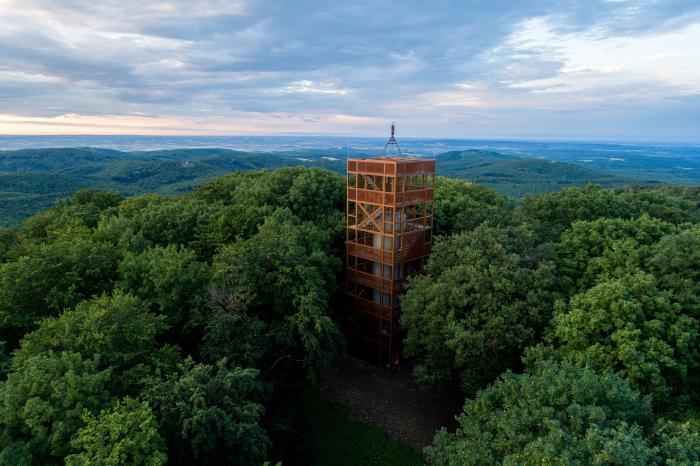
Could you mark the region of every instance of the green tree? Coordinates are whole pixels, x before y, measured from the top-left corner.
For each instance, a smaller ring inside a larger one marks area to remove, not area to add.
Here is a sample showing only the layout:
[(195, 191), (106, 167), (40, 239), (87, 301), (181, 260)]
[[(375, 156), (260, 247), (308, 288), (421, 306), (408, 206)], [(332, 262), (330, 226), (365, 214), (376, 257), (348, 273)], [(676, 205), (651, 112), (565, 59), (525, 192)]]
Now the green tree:
[(328, 171), (315, 168), (289, 167), (272, 171), (262, 170), (254, 172), (231, 174), (206, 183), (195, 193), (195, 197), (217, 207), (216, 212), (209, 223), (201, 225), (198, 235), (198, 249), (208, 256), (213, 254), (217, 247), (239, 238), (247, 239), (257, 233), (258, 228), (277, 207), (288, 207), (301, 221), (313, 221), (321, 228), (329, 230), (338, 251), (342, 245), (344, 227), (345, 189), (345, 179), (339, 175)]
[(650, 248), (664, 236), (674, 232), (675, 227), (668, 223), (644, 215), (638, 218), (630, 220), (616, 219), (603, 219), (575, 222), (572, 227), (563, 233), (560, 241), (556, 246), (557, 264), (561, 280), (561, 286), (569, 295), (587, 289), (599, 282), (626, 275), (630, 272), (640, 268), (650, 253)]
[(330, 240), (329, 235), (307, 222), (301, 222), (287, 209), (277, 209), (265, 222), (254, 237), (225, 246), (214, 260), (214, 287), (221, 289), (225, 295), (227, 286), (234, 278), (243, 280), (253, 297), (248, 314), (264, 322), (268, 329), (264, 337), (269, 339), (273, 349), (268, 356), (270, 367), (276, 367), (278, 363), (299, 361), (308, 369), (310, 376), (328, 366), (337, 353), (340, 343), (338, 329), (327, 313), (327, 298), (336, 288), (336, 274), (341, 264), (339, 260), (328, 253)]
[(162, 317), (148, 312), (147, 304), (136, 297), (117, 291), (112, 295), (103, 295), (81, 303), (73, 310), (67, 311), (56, 317), (50, 317), (41, 321), (37, 329), (24, 337), (13, 358), (13, 368), (19, 369), (31, 358), (42, 354), (67, 352), (80, 354), (84, 359), (94, 358), (100, 369), (110, 369), (112, 376), (111, 390), (116, 394), (133, 390), (133, 386), (143, 375), (146, 365), (151, 363), (157, 348), (156, 336), (167, 328)]
[(652, 437), (655, 441), (656, 451), (657, 457), (667, 466), (696, 465), (700, 464), (700, 423), (691, 421), (681, 422), (662, 419), (658, 422)]
[(409, 289), (401, 299), (402, 313), (401, 325), (407, 330), (403, 351), (407, 356), (417, 358), (413, 376), (422, 384), (444, 383), (456, 377), (465, 391), (472, 392), (486, 385), (507, 368), (518, 366), (522, 350), (537, 341), (540, 333), (550, 317), (553, 296), (546, 290), (552, 287), (553, 278), (551, 265), (546, 262), (530, 266), (514, 249), (516, 245), (510, 240), (508, 231), (483, 225), (470, 232), (462, 233), (437, 242), (424, 274), (410, 282)]
[(156, 245), (186, 245), (195, 240), (200, 225), (209, 221), (212, 214), (212, 207), (200, 200), (184, 197), (179, 198), (152, 194), (147, 194), (126, 199), (119, 205), (118, 210), (119, 215), (131, 219), (136, 227), (143, 235), (145, 239)]
[(472, 230), (484, 222), (488, 222), (491, 226), (506, 226), (512, 222), (513, 210), (513, 204), (503, 195), (494, 190), (481, 185), (466, 182), (459, 180), (439, 177), (436, 181), (435, 192), (434, 234), (439, 235), (449, 235)]
[(266, 322), (248, 311), (248, 307), (254, 296), (250, 291), (245, 283), (231, 279), (227, 279), (209, 287), (209, 295), (210, 313), (205, 319), (203, 339), (198, 350), (205, 361), (212, 363), (226, 357), (232, 364), (243, 367), (257, 367), (266, 353), (270, 351), (271, 345), (268, 328)]
[(127, 253), (118, 266), (119, 280), (116, 287), (138, 296), (150, 304), (155, 311), (166, 316), (169, 324), (180, 329), (188, 319), (190, 313), (197, 310), (205, 301), (205, 285), (208, 280), (208, 265), (198, 262), (194, 251), (173, 245), (151, 247), (139, 254)]
[(141, 233), (132, 219), (123, 216), (111, 215), (104, 215), (98, 223), (93, 236), (97, 240), (111, 244), (122, 254), (127, 252), (136, 253), (142, 252), (148, 246), (148, 242)]
[[(224, 186), (224, 191), (219, 191), (220, 199), (233, 204), (284, 207), (289, 207), (290, 189), (294, 180), (304, 169), (303, 167), (286, 167), (271, 171), (263, 169), (256, 172), (240, 174), (240, 176), (225, 177), (220, 184)], [(231, 184), (230, 180), (234, 180), (235, 189), (226, 193), (226, 186)]]
[(248, 465), (262, 462), (269, 446), (269, 439), (259, 423), (265, 408), (254, 400), (262, 388), (256, 370), (237, 367), (228, 368), (225, 359), (213, 366), (195, 363), (189, 358), (180, 367), (178, 373), (169, 376), (162, 380), (154, 380), (151, 385), (144, 393), (159, 421), (160, 429), (167, 444), (171, 464)]
[(83, 411), (95, 412), (109, 405), (111, 400), (108, 388), (111, 369), (99, 370), (98, 357), (86, 358), (77, 353), (62, 352), (58, 353), (49, 353), (26, 358), (21, 365), (14, 365), (6, 381), (0, 384), (0, 439), (4, 457), (17, 457), (23, 450), (31, 455), (32, 464), (60, 464), (70, 450), (70, 438), (83, 424)]
[(318, 223), (323, 223), (336, 212), (342, 212), (345, 208), (345, 193), (346, 183), (344, 177), (332, 172), (316, 168), (300, 169), (289, 189), (289, 201), (288, 206), (294, 214), (302, 220), (312, 221)]
[(236, 205), (240, 207), (255, 206), (288, 207), (302, 220), (323, 221), (326, 215), (335, 211), (344, 210), (345, 192), (345, 181), (343, 177), (329, 171), (316, 168), (294, 167), (286, 167), (271, 171), (265, 169), (253, 172), (231, 174), (205, 183), (196, 193), (197, 197), (210, 203), (222, 203), (226, 205)]
[(700, 222), (700, 210), (697, 203), (677, 195), (672, 195), (659, 189), (628, 189), (620, 194), (620, 199), (628, 205), (634, 216), (646, 214), (654, 218), (662, 220), (676, 225), (688, 222), (696, 223)]
[(577, 221), (590, 221), (602, 218), (628, 218), (631, 214), (631, 208), (612, 191), (596, 185), (589, 185), (584, 187), (570, 187), (554, 193), (549, 193), (526, 198), (522, 207), (522, 211), (526, 219), (534, 222), (540, 226), (539, 234), (545, 239), (552, 240), (558, 239), (559, 235)]
[(197, 239), (193, 247), (205, 258), (210, 259), (221, 247), (238, 239), (247, 239), (256, 234), (260, 225), (264, 223), (266, 217), (273, 213), (275, 208), (268, 205), (246, 205), (233, 204), (219, 206), (212, 215), (210, 222), (201, 225), (197, 233)]
[(122, 198), (120, 194), (108, 192), (100, 192), (87, 189), (83, 189), (76, 192), (71, 199), (58, 202), (55, 206), (26, 220), (19, 229), (20, 236), (23, 241), (42, 241), (46, 239), (53, 233), (69, 229), (94, 228), (97, 224), (102, 213), (117, 206)]
[(644, 215), (676, 225), (683, 223), (700, 221), (700, 211), (696, 203), (677, 194), (669, 194), (659, 189), (639, 188), (628, 188), (618, 191), (602, 188), (596, 185), (589, 185), (585, 187), (570, 187), (554, 193), (543, 194), (526, 198), (521, 211), (525, 218), (539, 225), (539, 234), (546, 240), (555, 241), (563, 231), (567, 229), (576, 221), (591, 221), (604, 218), (619, 219), (630, 219)]
[(15, 345), (22, 333), (32, 329), (40, 318), (74, 306), (82, 300), (94, 294), (110, 290), (115, 277), (118, 252), (112, 244), (94, 240), (89, 230), (84, 227), (52, 232), (44, 243), (25, 245), (22, 255), (16, 260), (0, 264), (0, 323), (7, 341)]
[(5, 374), (9, 371), (11, 364), (11, 360), (10, 356), (6, 352), (6, 347), (5, 342), (0, 340), (0, 380), (4, 379)]
[(11, 249), (17, 245), (18, 241), (17, 235), (15, 230), (7, 228), (0, 227), (0, 264), (6, 261), (6, 259)]
[(665, 236), (651, 249), (650, 256), (646, 262), (648, 270), (656, 276), (660, 287), (672, 291), (675, 299), (679, 302), (684, 310), (697, 319), (700, 319), (700, 227), (695, 226), (677, 233)]
[(441, 465), (545, 464), (636, 465), (650, 464), (654, 458), (652, 449), (642, 433), (653, 425), (653, 418), (649, 400), (642, 397), (622, 379), (612, 374), (599, 374), (590, 368), (581, 369), (570, 364), (549, 359), (540, 359), (530, 363), (527, 373), (519, 375), (508, 372), (492, 385), (464, 404), (464, 412), (458, 417), (459, 427), (455, 433), (449, 433), (444, 429), (437, 434), (432, 445), (426, 449), (430, 464)]
[(88, 205), (90, 204), (96, 206), (100, 211), (104, 211), (112, 207), (116, 207), (124, 198), (121, 194), (107, 191), (98, 191), (90, 189), (81, 189), (73, 194), (71, 204), (76, 205)]
[(590, 289), (572, 297), (568, 305), (559, 305), (553, 319), (553, 340), (560, 351), (570, 359), (580, 364), (592, 361), (599, 367), (612, 371), (627, 379), (644, 393), (653, 394), (656, 403), (668, 403), (670, 394), (688, 392), (688, 374), (696, 370), (700, 361), (698, 350), (698, 337), (700, 328), (696, 320), (680, 311), (680, 307), (670, 301), (668, 293), (657, 289), (654, 278), (648, 274), (639, 272), (633, 275), (602, 282)]
[(257, 367), (264, 356), (269, 355), (272, 349), (269, 339), (269, 329), (265, 322), (243, 309), (239, 309), (228, 311), (224, 309), (214, 309), (207, 319), (201, 344), (199, 348), (199, 353), (205, 361), (212, 363), (227, 357), (232, 363), (246, 367)]
[(158, 424), (147, 402), (142, 402), (126, 397), (123, 401), (117, 401), (112, 410), (103, 410), (96, 416), (88, 412), (84, 417), (84, 426), (78, 430), (71, 441), (71, 445), (77, 452), (66, 457), (66, 466), (116, 466), (129, 465), (160, 466), (166, 463), (167, 457), (164, 451), (164, 443), (158, 432)]
[[(240, 201), (240, 197), (237, 192), (238, 186), (248, 186), (249, 181), (261, 180), (270, 172), (267, 170), (257, 170), (259, 171), (245, 172), (239, 171), (215, 178), (204, 183), (195, 193), (196, 197), (210, 204), (221, 203), (228, 205), (238, 204)], [(256, 203), (253, 205), (260, 205)]]

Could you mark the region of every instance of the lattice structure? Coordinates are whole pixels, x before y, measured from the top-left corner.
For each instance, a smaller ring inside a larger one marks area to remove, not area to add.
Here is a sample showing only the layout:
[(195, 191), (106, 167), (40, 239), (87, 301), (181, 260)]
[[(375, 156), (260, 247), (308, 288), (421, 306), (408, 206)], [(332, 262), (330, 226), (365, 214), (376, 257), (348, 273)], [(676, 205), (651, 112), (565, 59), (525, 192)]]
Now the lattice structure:
[(348, 159), (347, 164), (347, 214), (346, 218), (347, 272), (347, 302), (344, 323), (351, 353), (382, 366), (400, 354), (402, 331), (399, 324), (400, 310), (398, 296), (405, 287), (406, 278), (421, 272), (432, 245), (434, 183), (435, 161), (398, 157), (384, 157), (373, 159)]

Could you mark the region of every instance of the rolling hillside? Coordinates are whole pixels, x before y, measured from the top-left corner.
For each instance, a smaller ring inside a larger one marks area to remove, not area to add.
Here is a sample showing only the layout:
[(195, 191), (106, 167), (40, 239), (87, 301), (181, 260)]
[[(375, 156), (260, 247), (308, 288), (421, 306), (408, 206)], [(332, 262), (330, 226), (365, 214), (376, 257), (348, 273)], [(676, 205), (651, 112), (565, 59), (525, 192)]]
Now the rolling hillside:
[(486, 185), (512, 197), (519, 198), (532, 194), (555, 191), (567, 186), (588, 184), (592, 183), (607, 187), (626, 185), (649, 184), (654, 182), (630, 177), (620, 176), (576, 166), (571, 164), (547, 160), (518, 157), (495, 152), (475, 150), (442, 153), (437, 156), (438, 173), (443, 176), (462, 179)]
[[(224, 149), (181, 149), (140, 152), (124, 152), (106, 149), (84, 148), (62, 148), (58, 149), (28, 149), (0, 152), (0, 225), (12, 225), (83, 188), (117, 191), (127, 195), (148, 192), (171, 194), (187, 191), (208, 179), (228, 172), (295, 165), (316, 166), (343, 173), (345, 166), (344, 157), (336, 150), (307, 150), (272, 153), (247, 152)], [(557, 190), (565, 186), (593, 183), (609, 186), (629, 184), (640, 184), (640, 180), (612, 175), (559, 162), (522, 158), (489, 151), (470, 150), (457, 152), (446, 152), (437, 156), (438, 175), (460, 178), (489, 186), (515, 198), (537, 193)], [(364, 156), (359, 152), (354, 152), (352, 156)]]

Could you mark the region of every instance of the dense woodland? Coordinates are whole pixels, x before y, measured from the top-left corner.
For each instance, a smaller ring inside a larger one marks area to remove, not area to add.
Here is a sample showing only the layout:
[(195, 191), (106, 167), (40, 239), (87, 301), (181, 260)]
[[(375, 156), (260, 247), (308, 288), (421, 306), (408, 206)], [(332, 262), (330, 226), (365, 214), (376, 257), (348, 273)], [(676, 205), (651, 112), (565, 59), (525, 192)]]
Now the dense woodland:
[[(346, 354), (334, 311), (342, 301), (345, 182), (341, 175), (321, 169), (297, 167), (229, 174), (182, 195), (145, 194), (127, 198), (111, 193), (85, 190), (12, 228), (0, 229), (0, 453), (0, 464), (19, 465), (226, 464), (313, 463), (304, 450), (304, 430), (294, 420), (314, 381)], [(700, 460), (700, 337), (700, 210), (697, 190), (670, 188), (606, 189), (591, 185), (527, 198), (520, 206), (488, 187), (440, 178), (436, 191), (436, 243), (425, 273), (412, 281), (402, 300), (406, 355), (415, 362), (414, 379), (424, 387), (459, 387), (466, 399), (456, 432), (440, 431), (424, 453), (426, 462), (437, 465), (546, 464), (698, 464)]]

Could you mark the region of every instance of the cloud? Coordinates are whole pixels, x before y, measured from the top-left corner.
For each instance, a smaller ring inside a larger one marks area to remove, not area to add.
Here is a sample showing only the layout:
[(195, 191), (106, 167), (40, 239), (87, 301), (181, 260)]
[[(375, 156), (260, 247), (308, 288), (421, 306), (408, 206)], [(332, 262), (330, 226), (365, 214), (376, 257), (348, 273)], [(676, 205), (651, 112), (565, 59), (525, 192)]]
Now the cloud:
[[(654, 89), (654, 94), (646, 94), (646, 99), (700, 94), (700, 54), (687, 52), (688, 45), (700, 39), (700, 23), (671, 31), (662, 31), (643, 36), (631, 36), (600, 37), (595, 30), (587, 33), (558, 32), (556, 26), (549, 18), (539, 18), (521, 23), (505, 43), (493, 51), (504, 63), (519, 63), (521, 57), (526, 56), (529, 73), (513, 72), (501, 82), (509, 88), (523, 89), (533, 93), (577, 93), (583, 96), (596, 96), (609, 100), (627, 98), (640, 88)], [(554, 68), (547, 66), (554, 62), (558, 65)], [(615, 92), (605, 93), (606, 88)]]
[(296, 81), (280, 90), (281, 92), (322, 94), (332, 94), (345, 95), (346, 91), (342, 89), (336, 89), (333, 83), (318, 83), (308, 80), (299, 80), (301, 81)]
[[(419, 136), (447, 136), (532, 135), (544, 130), (567, 132), (567, 125), (581, 124), (582, 119), (551, 119), (541, 112), (593, 115), (609, 122), (613, 117), (639, 119), (639, 110), (655, 114), (654, 106), (683, 109), (685, 100), (699, 93), (699, 53), (691, 44), (700, 42), (700, 5), (697, 0), (561, 2), (557, 0), (375, 1), (336, 2), (328, 0), (279, 2), (270, 0), (137, 2), (132, 0), (70, 1), (0, 0), (0, 113), (13, 116), (14, 120), (0, 120), (0, 132), (25, 131), (145, 132), (234, 133), (304, 132), (308, 131), (367, 134), (384, 134), (383, 122), (399, 119), (404, 132)], [(676, 117), (658, 123), (658, 131), (675, 134), (694, 114), (679, 110)], [(582, 130), (594, 137), (599, 125), (570, 128), (578, 136)], [(620, 137), (625, 137), (628, 125), (620, 125)]]

